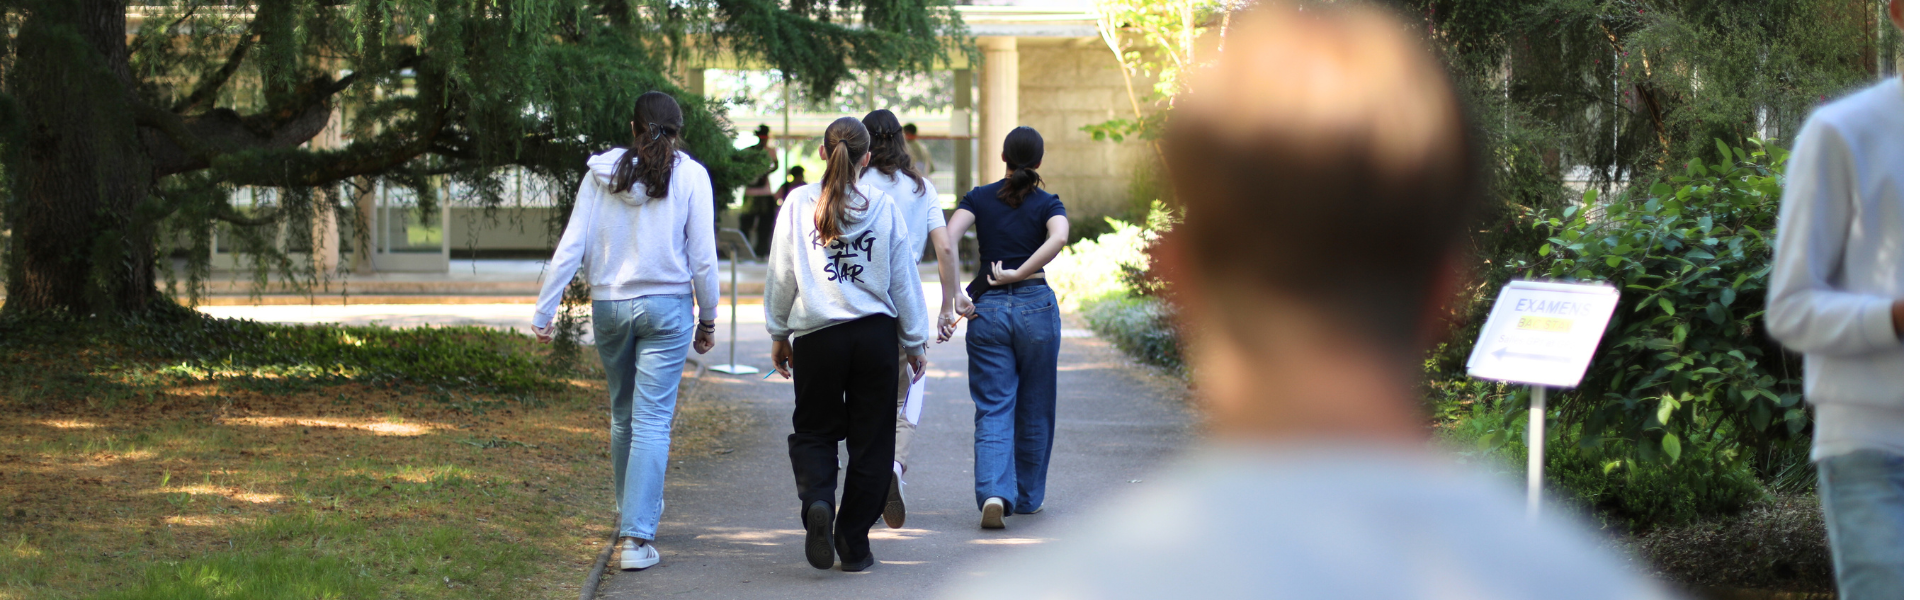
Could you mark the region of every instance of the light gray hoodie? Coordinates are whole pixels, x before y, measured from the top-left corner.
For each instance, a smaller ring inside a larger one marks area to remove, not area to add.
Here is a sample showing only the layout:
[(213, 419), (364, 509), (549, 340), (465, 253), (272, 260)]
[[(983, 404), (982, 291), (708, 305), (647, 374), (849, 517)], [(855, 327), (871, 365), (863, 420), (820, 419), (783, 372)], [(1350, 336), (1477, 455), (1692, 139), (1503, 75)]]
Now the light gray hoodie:
[(822, 245), (813, 218), (821, 190), (819, 182), (791, 190), (776, 220), (768, 262), (765, 301), (767, 329), (774, 340), (787, 341), (838, 324), (877, 314), (897, 317), (899, 343), (911, 356), (924, 353), (928, 319), (917, 268), (920, 244), (913, 238), (894, 199), (869, 184), (855, 185), (856, 195), (849, 199), (838, 240)]
[(567, 284), (584, 264), (592, 300), (624, 300), (649, 295), (694, 294), (702, 321), (716, 318), (718, 285), (711, 184), (705, 167), (683, 152), (678, 152), (665, 198), (648, 198), (641, 183), (628, 190), (611, 190), (616, 168), (626, 149), (614, 149), (591, 157), (587, 164), (589, 172), (581, 181), (571, 216), (546, 271), (532, 324), (539, 328), (549, 327)]

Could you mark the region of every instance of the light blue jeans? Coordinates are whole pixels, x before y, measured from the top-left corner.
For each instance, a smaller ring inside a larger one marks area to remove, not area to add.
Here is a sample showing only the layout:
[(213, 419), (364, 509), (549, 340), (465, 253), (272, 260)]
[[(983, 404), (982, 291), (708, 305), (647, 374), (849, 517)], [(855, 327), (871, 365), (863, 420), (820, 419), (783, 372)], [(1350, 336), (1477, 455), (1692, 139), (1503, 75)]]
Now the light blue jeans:
[(595, 341), (607, 375), (611, 410), (610, 447), (614, 479), (614, 490), (620, 512), (620, 535), (654, 540), (663, 508), (664, 479), (670, 447), (670, 436), (683, 365), (693, 338), (694, 321), (691, 294), (645, 296), (628, 300), (592, 302)]
[(1904, 497), (1903, 456), (1877, 450), (1863, 450), (1818, 460), (1819, 490), (1831, 548), (1840, 600), (1890, 600), (1903, 598), (1903, 501)]
[(1054, 430), (1061, 320), (1055, 294), (1047, 285), (1022, 283), (1009, 288), (992, 288), (982, 294), (974, 304), (979, 317), (967, 325), (966, 338), (969, 361), (969, 387), (976, 406), (975, 420), (974, 469), (977, 506), (991, 498), (1000, 497), (1012, 503), (1012, 512), (1024, 514), (1039, 511), (1044, 501)]

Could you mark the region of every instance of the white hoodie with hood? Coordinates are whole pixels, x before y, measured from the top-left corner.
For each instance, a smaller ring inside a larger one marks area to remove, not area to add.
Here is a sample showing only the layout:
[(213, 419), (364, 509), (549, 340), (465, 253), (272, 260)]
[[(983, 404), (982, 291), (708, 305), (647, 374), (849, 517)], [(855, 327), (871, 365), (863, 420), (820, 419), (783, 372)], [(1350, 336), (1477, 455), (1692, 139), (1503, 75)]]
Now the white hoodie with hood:
[(700, 320), (713, 320), (717, 313), (718, 281), (711, 183), (706, 168), (683, 152), (678, 152), (665, 198), (648, 198), (641, 183), (628, 190), (612, 190), (615, 169), (626, 149), (614, 149), (591, 157), (587, 164), (589, 172), (580, 184), (569, 221), (546, 271), (533, 320), (535, 327), (549, 327), (566, 286), (583, 264), (593, 301), (625, 300), (650, 295), (695, 294)]
[(831, 326), (878, 314), (897, 318), (898, 342), (910, 356), (925, 352), (928, 312), (923, 298), (917, 267), (920, 243), (911, 236), (897, 203), (882, 190), (862, 183), (853, 188), (859, 197), (849, 201), (841, 222), (841, 237), (823, 245), (813, 218), (821, 191), (818, 181), (790, 191), (778, 214), (768, 258), (764, 305), (768, 332), (776, 342), (797, 338)]

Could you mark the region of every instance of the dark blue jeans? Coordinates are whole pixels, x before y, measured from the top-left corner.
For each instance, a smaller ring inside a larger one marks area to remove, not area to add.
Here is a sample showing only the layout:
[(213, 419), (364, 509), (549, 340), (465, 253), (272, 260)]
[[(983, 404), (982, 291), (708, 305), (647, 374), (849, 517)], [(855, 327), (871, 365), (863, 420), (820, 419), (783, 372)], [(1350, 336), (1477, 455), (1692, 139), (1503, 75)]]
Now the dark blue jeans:
[(966, 336), (969, 360), (969, 386), (975, 405), (975, 455), (976, 503), (982, 505), (992, 496), (1007, 499), (1016, 513), (1031, 513), (1042, 507), (1054, 431), (1057, 374), (1061, 321), (1054, 292), (1043, 284), (989, 289), (974, 303), (979, 317), (968, 322)]

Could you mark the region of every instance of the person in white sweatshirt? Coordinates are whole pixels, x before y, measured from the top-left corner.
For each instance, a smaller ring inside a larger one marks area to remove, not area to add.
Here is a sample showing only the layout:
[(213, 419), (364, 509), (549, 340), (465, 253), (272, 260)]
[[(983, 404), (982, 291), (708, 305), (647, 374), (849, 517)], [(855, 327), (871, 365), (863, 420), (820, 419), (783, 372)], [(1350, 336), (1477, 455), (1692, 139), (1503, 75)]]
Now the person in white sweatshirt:
[[(590, 157), (570, 218), (546, 273), (531, 325), (542, 343), (552, 341), (554, 316), (564, 290), (582, 265), (591, 288), (593, 336), (607, 375), (611, 406), (611, 459), (620, 519), (620, 567), (631, 571), (658, 564), (661, 556), (652, 543), (661, 517), (671, 428), (683, 366), (689, 347), (702, 354), (713, 348), (718, 285), (711, 188), (706, 168), (678, 147), (683, 114), (671, 95), (650, 91), (637, 99), (631, 124), (634, 138), (630, 148), (612, 150)], [(697, 325), (693, 316), (696, 298), (699, 312)]]
[[(1841, 600), (1900, 598), (1903, 591), (1904, 405), (1903, 382), (1903, 96), (1900, 78), (1893, 78), (1814, 110), (1799, 133), (1785, 173), (1775, 253), (1765, 319), (1769, 333), (1785, 347), (1805, 354), (1804, 395), (1814, 414), (1811, 458), (1819, 472), (1819, 488)], [(1903, 3), (1897, 0), (1890, 5), (1893, 21), (1900, 24)]]
[[(935, 248), (942, 290), (942, 304), (938, 313), (940, 335), (935, 339), (944, 342), (951, 333), (953, 314), (953, 298), (958, 290), (956, 256), (949, 242), (945, 216), (938, 204), (935, 186), (918, 168), (909, 153), (903, 129), (892, 111), (881, 109), (870, 113), (861, 120), (872, 140), (870, 161), (862, 170), (860, 183), (873, 186), (892, 198), (899, 208), (910, 240), (913, 260), (919, 260), (928, 245)], [(904, 480), (908, 452), (924, 404), (925, 383), (916, 380), (911, 383), (908, 358), (904, 346), (899, 353), (900, 377), (896, 400), (899, 408), (896, 421), (892, 478), (882, 516), (889, 528), (900, 528), (905, 524)]]
[[(904, 347), (913, 380), (924, 375), (927, 317), (916, 266), (919, 254), (895, 200), (875, 187), (857, 183), (859, 171), (869, 160), (870, 137), (861, 122), (844, 116), (827, 127), (820, 153), (828, 163), (820, 182), (791, 191), (777, 218), (768, 261), (764, 305), (775, 370), (794, 380), (795, 405), (789, 451), (802, 509), (806, 559), (817, 569), (831, 568), (838, 553), (842, 571), (861, 571), (875, 563), (866, 533), (880, 517), (890, 481), (896, 417), (900, 353)], [(848, 447), (847, 473), (837, 515), (834, 507), (840, 443), (843, 439)]]

